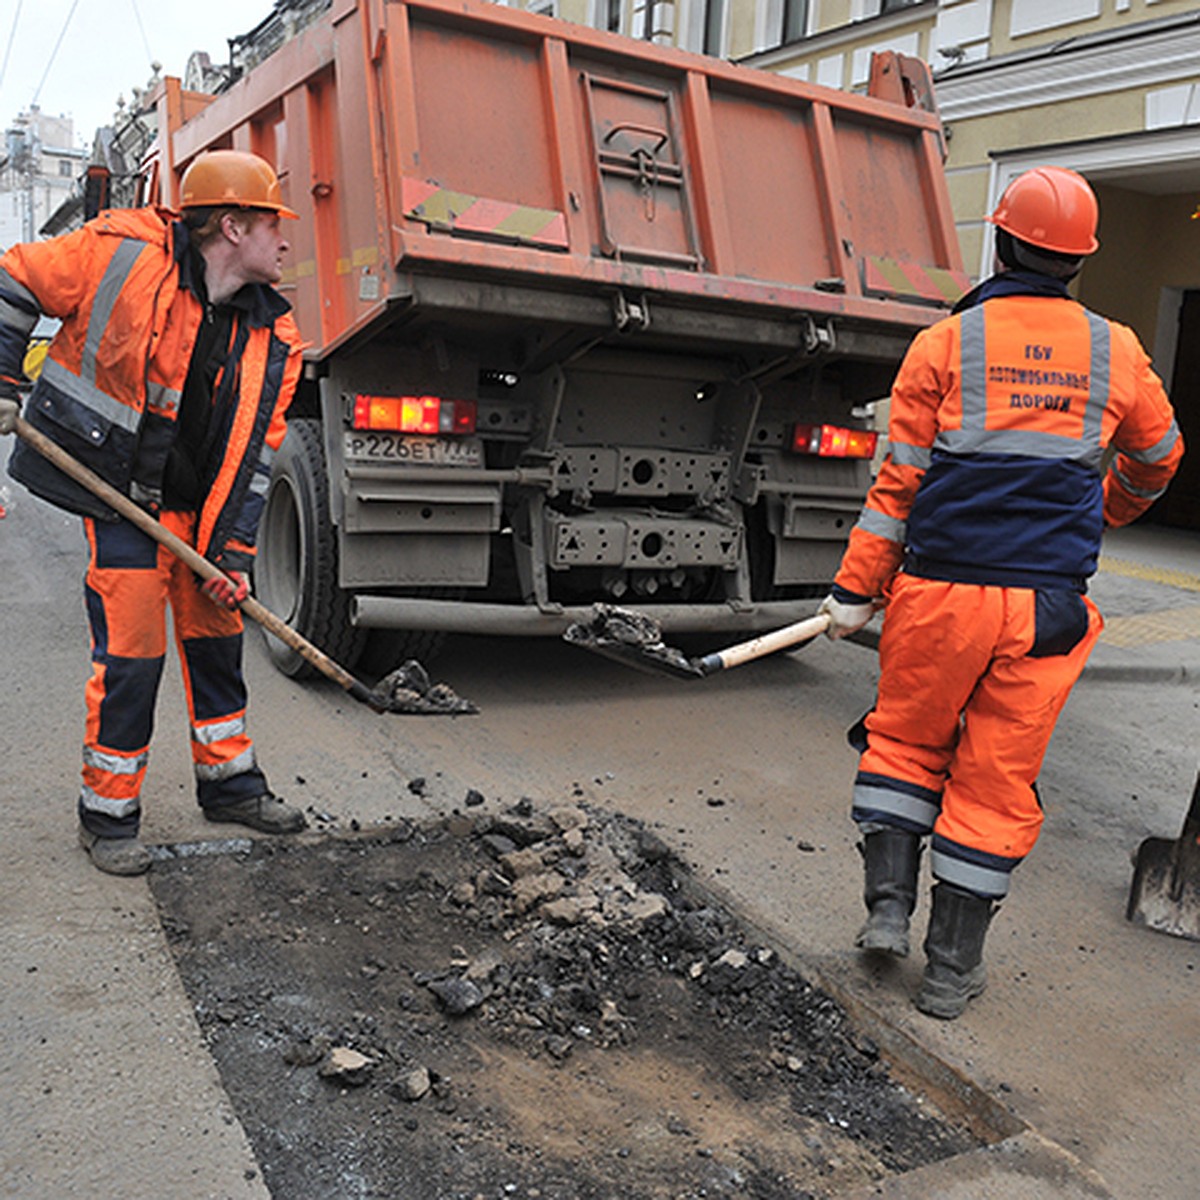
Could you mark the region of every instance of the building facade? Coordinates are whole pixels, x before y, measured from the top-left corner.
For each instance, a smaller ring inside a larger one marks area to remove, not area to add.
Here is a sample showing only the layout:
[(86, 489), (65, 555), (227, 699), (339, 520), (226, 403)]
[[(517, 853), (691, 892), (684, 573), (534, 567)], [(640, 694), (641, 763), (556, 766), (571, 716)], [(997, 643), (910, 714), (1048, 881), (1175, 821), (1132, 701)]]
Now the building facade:
[(19, 242), (34, 240), (43, 225), (71, 193), (86, 161), (86, 153), (75, 146), (73, 123), (70, 118), (48, 116), (35, 105), (20, 114), (5, 130), (0, 166), (0, 250)]

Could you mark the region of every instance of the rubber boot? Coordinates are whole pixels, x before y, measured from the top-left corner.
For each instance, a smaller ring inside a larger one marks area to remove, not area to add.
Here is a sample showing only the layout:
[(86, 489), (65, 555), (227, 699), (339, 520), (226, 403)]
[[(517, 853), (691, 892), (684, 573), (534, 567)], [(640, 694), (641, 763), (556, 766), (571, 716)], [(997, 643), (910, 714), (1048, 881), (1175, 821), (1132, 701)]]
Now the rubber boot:
[(932, 888), (932, 910), (924, 946), (927, 962), (921, 987), (916, 1000), (917, 1009), (929, 1015), (946, 1020), (955, 1019), (963, 1012), (968, 1002), (983, 992), (986, 986), (986, 973), (983, 961), (983, 945), (994, 907), (993, 902), (940, 881)]
[(865, 865), (864, 898), (870, 915), (856, 938), (856, 945), (864, 950), (887, 953), (897, 957), (906, 957), (909, 952), (909, 919), (916, 905), (918, 871), (922, 847), (920, 836), (901, 830), (883, 827), (866, 834), (861, 848)]

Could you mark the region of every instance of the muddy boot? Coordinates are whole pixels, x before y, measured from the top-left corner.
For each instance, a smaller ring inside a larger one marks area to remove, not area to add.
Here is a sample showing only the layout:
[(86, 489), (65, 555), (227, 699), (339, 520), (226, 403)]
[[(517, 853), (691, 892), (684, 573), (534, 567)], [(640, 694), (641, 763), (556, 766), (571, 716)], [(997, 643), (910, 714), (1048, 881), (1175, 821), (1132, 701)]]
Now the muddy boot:
[(920, 991), (916, 999), (917, 1008), (928, 1015), (947, 1020), (958, 1018), (970, 1000), (982, 993), (986, 986), (986, 973), (982, 958), (984, 940), (994, 908), (993, 902), (941, 882), (932, 889), (932, 908), (928, 930), (924, 945), (927, 963)]
[(865, 884), (864, 897), (870, 916), (856, 937), (856, 945), (865, 950), (905, 957), (909, 952), (909, 919), (916, 905), (917, 878), (922, 846), (920, 836), (899, 829), (881, 828), (866, 834), (861, 848), (865, 864)]
[(151, 866), (150, 852), (134, 837), (103, 837), (92, 833), (80, 824), (79, 829), (79, 841), (94, 865), (103, 872), (116, 875), (133, 876), (145, 873)]
[(203, 812), (207, 820), (215, 822), (228, 822), (240, 824), (269, 834), (285, 834), (299, 832), (307, 827), (307, 821), (300, 810), (270, 793), (260, 795), (220, 806), (206, 807)]

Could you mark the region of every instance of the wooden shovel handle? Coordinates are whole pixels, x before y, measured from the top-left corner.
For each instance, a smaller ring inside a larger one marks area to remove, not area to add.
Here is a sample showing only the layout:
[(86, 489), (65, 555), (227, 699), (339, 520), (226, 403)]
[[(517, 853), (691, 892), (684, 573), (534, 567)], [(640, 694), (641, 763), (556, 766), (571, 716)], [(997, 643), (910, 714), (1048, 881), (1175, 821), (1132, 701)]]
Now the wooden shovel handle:
[[(228, 578), (223, 571), (204, 557), (189, 544), (165, 527), (154, 517), (110, 485), (22, 418), (18, 417), (15, 430), (18, 436), (54, 465), (160, 544), (167, 548), (196, 574), (205, 580)], [(355, 698), (380, 712), (386, 711), (386, 705), (356, 678), (251, 596), (247, 596), (240, 604), (241, 611), (301, 656), (320, 672), (341, 686)]]
[(700, 660), (700, 665), (706, 674), (731, 668), (786, 648), (819, 635), (829, 627), (830, 619), (828, 614), (820, 613), (814, 616), (759, 636), (706, 656)]

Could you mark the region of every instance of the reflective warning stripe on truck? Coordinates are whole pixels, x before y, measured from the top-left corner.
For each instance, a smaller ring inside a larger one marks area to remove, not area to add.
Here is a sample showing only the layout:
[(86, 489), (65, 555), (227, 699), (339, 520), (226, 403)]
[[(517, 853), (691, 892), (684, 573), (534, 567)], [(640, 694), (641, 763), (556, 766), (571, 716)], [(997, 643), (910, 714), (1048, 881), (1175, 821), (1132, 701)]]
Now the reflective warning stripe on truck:
[(476, 196), (452, 190), (431, 182), (405, 178), (402, 182), (402, 200), (404, 215), (434, 228), (477, 236), (517, 241), (565, 250), (568, 246), (565, 216), (561, 212)]
[(943, 306), (951, 306), (970, 286), (970, 277), (963, 272), (942, 268), (923, 267), (917, 264), (876, 256), (864, 258), (862, 262), (863, 292), (869, 296), (919, 300)]

